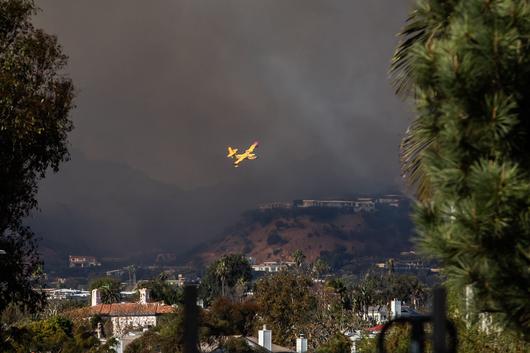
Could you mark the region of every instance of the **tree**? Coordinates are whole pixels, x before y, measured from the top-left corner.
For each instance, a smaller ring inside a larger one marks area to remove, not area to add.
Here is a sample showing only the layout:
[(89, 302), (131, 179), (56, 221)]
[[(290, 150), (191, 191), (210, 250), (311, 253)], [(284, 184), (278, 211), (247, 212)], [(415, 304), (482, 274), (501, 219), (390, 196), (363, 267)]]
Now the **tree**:
[[(149, 353), (162, 352), (160, 347), (161, 343), (160, 344), (161, 337), (157, 330), (151, 329), (146, 332), (140, 337), (132, 341), (126, 348), (124, 352), (127, 353)], [(172, 351), (176, 353), (176, 350)]]
[(170, 305), (178, 304), (182, 303), (182, 297), (183, 293), (182, 288), (170, 284), (166, 282), (166, 276), (163, 274), (157, 278), (141, 284), (140, 283), (139, 288), (148, 288), (149, 290), (150, 298), (156, 301), (163, 301), (165, 304)]
[(530, 58), (527, 54), (530, 49), (530, 4), (521, 0), (492, 1), (468, 0), (453, 1), (419, 0), (407, 27), (403, 33), (404, 41), (398, 49), (393, 66), (398, 89), (410, 86), (418, 116), (411, 126), (403, 143), (403, 160), (408, 179), (415, 185), (419, 198), (414, 217), (422, 249), (441, 261), (451, 289), (461, 293), (466, 285), (473, 285), (476, 298), (474, 311), (492, 313), (509, 327), (530, 340), (530, 300), (527, 292), (530, 287), (530, 159), (530, 121), (527, 117), (530, 112)]
[(332, 288), (335, 293), (339, 295), (341, 303), (343, 308), (347, 310), (352, 310), (352, 303), (350, 293), (351, 288), (348, 287), (342, 279), (338, 278), (333, 278), (326, 282), (326, 286)]
[(36, 10), (34, 1), (30, 0), (0, 1), (0, 208), (0, 249), (5, 251), (7, 255), (0, 255), (0, 272), (2, 276), (2, 282), (0, 286), (0, 312), (11, 301), (25, 306), (31, 310), (35, 310), (44, 303), (44, 296), (32, 290), (40, 285), (42, 277), (41, 263), (37, 253), (37, 247), (33, 234), (29, 228), (23, 225), (23, 220), (37, 205), (36, 196), (38, 180), (45, 176), (47, 169), (57, 171), (60, 164), (68, 158), (67, 145), (67, 134), (73, 127), (68, 115), (72, 107), (73, 93), (73, 84), (63, 73), (67, 59), (54, 37), (34, 28), (30, 20)]
[(231, 301), (224, 297), (222, 298), (217, 298), (212, 304), (208, 311), (204, 315), (204, 322), (207, 329), (208, 336), (219, 337), (233, 335), (243, 335), (245, 336), (253, 334), (253, 326), (256, 315), (258, 311), (258, 305), (253, 301), (248, 301), (240, 303)]
[(256, 284), (255, 295), (255, 300), (259, 307), (259, 314), (265, 324), (273, 330), (276, 342), (282, 345), (291, 345), (296, 337), (311, 321), (316, 309), (317, 299), (310, 290), (313, 285), (312, 280), (305, 275), (286, 271), (282, 271), (273, 275), (261, 278)]
[(90, 290), (96, 289), (100, 289), (101, 301), (102, 303), (107, 304), (115, 303), (120, 302), (121, 298), (121, 293), (120, 295), (121, 287), (121, 282), (113, 277), (104, 277), (93, 280), (90, 284)]
[[(386, 332), (384, 344), (387, 352), (398, 353), (408, 353), (415, 350), (411, 346), (411, 342), (410, 338), (411, 334), (411, 326), (404, 324), (397, 325), (393, 325), (391, 329)], [(364, 335), (360, 340), (356, 342), (356, 348), (358, 352), (369, 353), (377, 353), (381, 352), (377, 348), (378, 337), (372, 337), (369, 335)], [(432, 352), (428, 344), (427, 346), (426, 352)], [(459, 349), (458, 353), (462, 353)]]
[(329, 341), (317, 348), (316, 353), (351, 353), (351, 341), (347, 337), (342, 334), (338, 333), (333, 336)]
[(221, 258), (216, 265), (215, 270), (215, 275), (220, 279), (221, 283), (221, 294), (224, 298), (225, 294), (225, 285), (227, 277), (229, 274), (229, 270), (226, 258)]
[(313, 263), (312, 270), (313, 272), (317, 278), (319, 278), (330, 271), (330, 267), (328, 263), (324, 260), (320, 258), (319, 258)]
[(244, 338), (240, 337), (231, 337), (226, 340), (222, 345), (222, 351), (229, 353), (246, 353), (259, 352), (263, 352), (263, 350), (254, 348), (250, 346)]
[[(346, 288), (341, 288), (340, 281), (327, 283), (324, 285), (316, 282), (311, 289), (316, 299), (316, 303), (309, 323), (304, 327), (302, 332), (308, 337), (308, 347), (312, 351), (334, 340), (338, 333), (352, 330), (359, 327), (360, 321), (352, 312), (351, 307), (347, 302)], [(330, 285), (332, 283), (337, 284), (337, 289)]]
[(297, 267), (301, 269), (304, 264), (304, 262), (306, 258), (305, 254), (299, 249), (296, 249), (292, 255), (293, 259), (296, 264)]
[(228, 288), (232, 292), (235, 287), (240, 293), (241, 291), (242, 284), (247, 284), (252, 279), (252, 270), (249, 261), (242, 255), (230, 254), (232, 255), (226, 255), (214, 262), (207, 268), (206, 273), (202, 279), (199, 290), (199, 294), (206, 304), (211, 303), (216, 297), (228, 295), (226, 291)]
[(116, 344), (115, 339), (110, 339), (103, 345), (95, 335), (94, 332), (86, 323), (76, 324), (69, 320), (59, 316), (55, 316), (45, 320), (32, 321), (18, 326), (11, 326), (5, 334), (5, 337), (0, 337), (0, 348), (2, 352), (54, 352), (75, 353), (79, 352), (96, 353), (108, 353), (115, 352), (112, 347)]
[(382, 304), (382, 302), (377, 296), (377, 286), (380, 281), (377, 281), (373, 276), (367, 275), (366, 277), (356, 283), (353, 288), (352, 293), (352, 304), (354, 312), (360, 318), (365, 317), (368, 312), (368, 307), (371, 305)]

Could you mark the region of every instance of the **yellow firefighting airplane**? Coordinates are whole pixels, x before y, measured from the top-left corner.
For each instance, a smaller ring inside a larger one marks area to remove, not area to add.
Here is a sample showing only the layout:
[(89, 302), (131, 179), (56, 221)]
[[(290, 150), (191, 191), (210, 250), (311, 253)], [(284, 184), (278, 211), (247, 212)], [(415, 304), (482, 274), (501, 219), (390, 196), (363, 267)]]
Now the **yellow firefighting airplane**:
[(241, 162), (245, 160), (245, 159), (252, 160), (256, 159), (258, 157), (253, 153), (256, 147), (258, 147), (258, 143), (256, 140), (249, 148), (245, 150), (245, 152), (241, 154), (237, 154), (238, 149), (236, 148), (228, 147), (228, 153), (227, 157), (230, 158), (234, 159), (233, 165), (237, 168)]

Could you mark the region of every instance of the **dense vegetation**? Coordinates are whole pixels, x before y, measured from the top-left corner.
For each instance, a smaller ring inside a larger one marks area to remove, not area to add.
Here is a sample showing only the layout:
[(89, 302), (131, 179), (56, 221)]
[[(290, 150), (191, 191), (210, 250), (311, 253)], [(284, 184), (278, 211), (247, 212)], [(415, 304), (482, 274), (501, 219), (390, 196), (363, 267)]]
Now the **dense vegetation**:
[(405, 175), (416, 189), (419, 200), (415, 214), (421, 247), (442, 262), (449, 286), (463, 295), (467, 285), (473, 288), (473, 313), (489, 313), (489, 317), (530, 340), (530, 251), (530, 118), (530, 54), (530, 4), (524, 0), (485, 1), (481, 0), (418, 0), (403, 34), (403, 43), (398, 49), (393, 66), (398, 91), (409, 93), (416, 105), (417, 115), (403, 142), (403, 162)]
[(68, 158), (67, 145), (67, 134), (72, 128), (72, 123), (67, 117), (72, 106), (73, 92), (72, 82), (61, 72), (66, 64), (66, 59), (55, 37), (35, 28), (30, 21), (36, 9), (34, 1), (28, 0), (0, 1), (0, 223), (0, 247), (6, 254), (0, 256), (0, 272), (2, 276), (2, 284), (0, 288), (0, 312), (12, 301), (34, 310), (43, 304), (43, 297), (32, 289), (39, 286), (42, 278), (42, 265), (37, 254), (36, 243), (31, 230), (23, 224), (23, 220), (37, 205), (36, 197), (38, 180), (44, 177), (48, 169), (57, 171), (60, 163)]
[(237, 254), (232, 254), (223, 256), (208, 267), (201, 281), (199, 291), (199, 295), (204, 301), (207, 304), (211, 303), (216, 297), (241, 297), (248, 288), (252, 276), (251, 274), (252, 270), (249, 261), (243, 255)]
[[(374, 212), (356, 212), (352, 209), (316, 207), (285, 209), (269, 209), (246, 211), (238, 223), (224, 231), (220, 237), (207, 245), (196, 249), (190, 255), (196, 263), (202, 265), (228, 253), (235, 252), (250, 254), (260, 261), (290, 260), (290, 253), (297, 247), (313, 260), (319, 257), (326, 261), (334, 272), (350, 264), (360, 264), (359, 260), (374, 257), (396, 257), (400, 252), (411, 250), (411, 236), (413, 232), (408, 201), (403, 201), (399, 208), (378, 204)], [(300, 244), (300, 237), (306, 237), (307, 241)], [(267, 249), (262, 246), (263, 242), (267, 244)]]
[(34, 352), (53, 352), (76, 353), (80, 352), (91, 353), (111, 353), (115, 352), (112, 347), (116, 341), (110, 339), (105, 345), (101, 345), (101, 343), (95, 334), (94, 328), (85, 322), (74, 323), (69, 320), (59, 316), (54, 316), (47, 319), (29, 321), (15, 326), (11, 326), (8, 330), (0, 333), (0, 337), (1, 341), (0, 348), (2, 352), (24, 353), (29, 351)]
[(89, 290), (91, 291), (94, 289), (99, 289), (101, 302), (104, 304), (110, 304), (120, 302), (121, 298), (120, 292), (122, 287), (120, 281), (112, 277), (101, 277), (103, 278), (98, 278), (92, 281), (89, 286)]

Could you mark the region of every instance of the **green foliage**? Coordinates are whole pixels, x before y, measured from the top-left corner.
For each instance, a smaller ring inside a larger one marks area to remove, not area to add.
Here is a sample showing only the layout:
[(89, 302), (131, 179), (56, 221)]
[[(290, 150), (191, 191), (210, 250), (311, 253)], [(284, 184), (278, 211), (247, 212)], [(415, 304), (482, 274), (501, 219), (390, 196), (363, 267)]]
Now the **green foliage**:
[[(140, 337), (132, 341), (126, 348), (124, 352), (127, 353), (157, 353), (162, 352), (160, 340), (161, 340), (160, 335), (157, 330), (151, 329), (146, 332)], [(167, 352), (169, 353), (176, 353), (181, 351), (173, 350)]]
[(312, 267), (312, 271), (317, 277), (321, 277), (323, 275), (328, 273), (331, 269), (330, 265), (323, 259), (319, 257), (313, 264)]
[(355, 313), (367, 313), (368, 306), (373, 305), (388, 305), (392, 299), (398, 299), (411, 304), (417, 309), (422, 308), (428, 296), (428, 290), (426, 286), (414, 276), (406, 275), (398, 275), (391, 273), (368, 273), (353, 286), (351, 300)]
[(351, 261), (353, 257), (347, 250), (344, 246), (338, 246), (332, 251), (321, 251), (320, 254), (319, 260), (323, 261), (327, 264), (329, 268), (326, 272), (330, 270), (330, 269), (337, 270), (339, 269)]
[[(384, 344), (387, 352), (392, 353), (410, 353), (410, 342), (411, 328), (407, 325), (394, 325), (386, 334)], [(377, 343), (378, 337), (371, 337), (365, 334), (356, 344), (356, 348), (358, 352), (367, 353), (380, 353), (377, 349)], [(426, 353), (432, 353), (430, 344), (426, 345)]]
[(299, 249), (298, 249), (294, 251), (292, 255), (293, 260), (298, 268), (302, 268), (305, 262), (306, 257), (304, 253)]
[(221, 336), (238, 335), (253, 335), (254, 323), (255, 318), (258, 311), (258, 307), (256, 303), (252, 301), (247, 301), (240, 303), (233, 302), (226, 298), (219, 298), (214, 301), (209, 309), (205, 314), (204, 320), (205, 326), (208, 330), (207, 332), (208, 336), (213, 336), (217, 337)]
[[(477, 326), (470, 326), (462, 320), (458, 318), (450, 318), (456, 323), (458, 335), (458, 346), (457, 353), (479, 353), (483, 352), (494, 353), (525, 353), (530, 350), (530, 346), (519, 337), (503, 334), (487, 334), (479, 329)], [(409, 326), (399, 325), (388, 331), (385, 341), (385, 345), (387, 352), (396, 353), (410, 353), (410, 336), (411, 330)], [(357, 351), (364, 353), (378, 353), (377, 348), (377, 337), (364, 336), (356, 345)], [(432, 353), (432, 346), (430, 342), (426, 342), (426, 353)]]
[(397, 59), (406, 69), (399, 70), (402, 79), (411, 84), (418, 115), (409, 132), (404, 161), (420, 189), (421, 201), (416, 208), (415, 217), (421, 248), (442, 262), (449, 286), (461, 290), (467, 285), (473, 285), (476, 298), (473, 311), (496, 313), (508, 327), (530, 339), (530, 271), (530, 153), (530, 119), (530, 92), (528, 88), (530, 81), (530, 3), (521, 0), (485, 1), (477, 0), (453, 1), (419, 0), (409, 26), (414, 27), (405, 37), (414, 39), (401, 47), (401, 57)]
[(229, 292), (235, 296), (239, 294), (246, 289), (248, 283), (252, 277), (252, 270), (249, 261), (242, 255), (231, 254), (222, 257), (209, 266), (199, 288), (199, 295), (208, 305), (216, 298), (220, 296), (227, 296)]
[[(183, 312), (181, 308), (173, 314), (165, 315), (161, 318), (157, 325), (146, 332), (140, 337), (136, 339), (126, 348), (125, 353), (178, 353), (182, 352), (184, 343), (184, 327)], [(199, 333), (202, 341), (206, 341), (207, 337), (204, 335), (209, 332), (205, 326), (204, 315), (204, 311), (199, 317)]]
[(496, 334), (494, 333), (488, 334), (480, 330), (477, 326), (474, 325), (467, 327), (460, 319), (457, 326), (459, 346), (458, 353), (474, 353), (478, 352), (499, 353), (525, 353), (530, 351), (530, 345), (519, 337), (508, 334)]
[(0, 313), (10, 301), (24, 306), (34, 311), (44, 303), (44, 296), (32, 289), (40, 286), (42, 276), (41, 263), (37, 254), (36, 243), (31, 230), (23, 225), (23, 220), (37, 204), (36, 197), (38, 180), (44, 177), (48, 168), (57, 171), (60, 163), (67, 159), (67, 134), (73, 127), (67, 115), (72, 107), (73, 91), (72, 83), (62, 72), (66, 63), (66, 58), (62, 53), (55, 37), (34, 28), (30, 20), (36, 9), (33, 1), (29, 0), (0, 1), (0, 166), (0, 249), (6, 251), (7, 255), (1, 255), (0, 268), (2, 275), (2, 286), (0, 286)]
[(94, 353), (110, 353), (115, 351), (111, 348), (116, 341), (110, 339), (105, 345), (101, 345), (99, 340), (95, 336), (93, 330), (87, 325), (83, 323), (75, 325), (70, 321), (59, 316), (55, 316), (46, 320), (34, 321), (17, 326), (11, 326), (6, 332), (2, 332), (2, 339), (0, 342), (0, 348), (2, 352), (24, 353), (29, 351), (34, 352), (48, 352), (75, 353), (79, 352)]
[(448, 304), (449, 319), (454, 323), (457, 329), (459, 346), (458, 352), (463, 353), (486, 352), (499, 353), (503, 352), (510, 353), (521, 353), (530, 351), (530, 344), (524, 340), (521, 334), (508, 331), (500, 330), (500, 325), (487, 325), (487, 330), (481, 327), (481, 320), (488, 320), (484, 317), (482, 318), (467, 312), (466, 306), (471, 305), (472, 297), (464, 296), (465, 292), (458, 291), (453, 289), (448, 291), (448, 296), (447, 300)]
[(255, 299), (259, 307), (259, 314), (265, 324), (267, 324), (275, 334), (275, 342), (281, 345), (286, 345), (290, 346), (303, 327), (310, 323), (316, 308), (317, 299), (310, 289), (313, 284), (310, 278), (305, 275), (284, 271), (272, 275), (264, 277), (257, 282), (255, 292)]
[(162, 301), (168, 305), (181, 304), (183, 297), (183, 289), (175, 285), (172, 285), (166, 282), (166, 276), (160, 276), (155, 279), (139, 285), (140, 288), (149, 288), (150, 298), (155, 301)]
[(326, 344), (324, 344), (317, 348), (316, 353), (351, 353), (351, 341), (345, 336), (341, 334), (337, 334), (331, 338)]
[(238, 337), (231, 337), (224, 342), (221, 347), (225, 352), (230, 353), (248, 353), (257, 352), (257, 350), (255, 350), (251, 347), (250, 346), (244, 338)]
[(326, 284), (327, 287), (332, 289), (334, 293), (338, 294), (340, 299), (341, 304), (343, 309), (348, 310), (352, 310), (352, 299), (350, 293), (351, 288), (349, 288), (343, 280), (339, 278), (334, 278), (327, 281)]
[(122, 287), (120, 281), (112, 277), (102, 277), (92, 281), (89, 286), (90, 290), (96, 289), (100, 289), (101, 295), (101, 299), (102, 303), (107, 304), (115, 303), (120, 302), (121, 298), (120, 292)]

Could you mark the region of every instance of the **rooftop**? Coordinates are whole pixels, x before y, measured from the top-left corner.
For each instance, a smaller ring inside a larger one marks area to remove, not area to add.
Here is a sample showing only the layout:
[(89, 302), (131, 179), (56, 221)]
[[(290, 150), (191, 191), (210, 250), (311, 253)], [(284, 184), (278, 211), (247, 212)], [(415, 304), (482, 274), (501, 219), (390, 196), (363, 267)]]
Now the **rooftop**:
[[(294, 351), (288, 348), (277, 345), (273, 343), (272, 344), (272, 348), (271, 352), (274, 353), (293, 353)], [(258, 340), (258, 338), (254, 337), (245, 337), (246, 340), (249, 341), (250, 344), (255, 346), (259, 346)], [(263, 347), (260, 346), (262, 349)]]
[(89, 307), (80, 308), (71, 312), (70, 315), (76, 317), (88, 317), (97, 315), (106, 316), (149, 316), (173, 313), (175, 309), (171, 306), (157, 303), (139, 304), (141, 303), (115, 303), (113, 304), (100, 304)]

